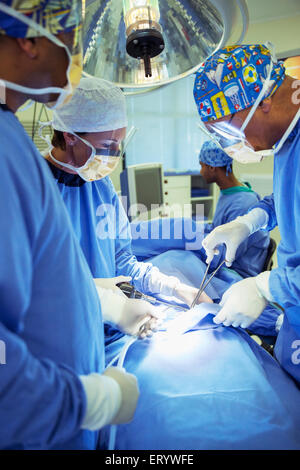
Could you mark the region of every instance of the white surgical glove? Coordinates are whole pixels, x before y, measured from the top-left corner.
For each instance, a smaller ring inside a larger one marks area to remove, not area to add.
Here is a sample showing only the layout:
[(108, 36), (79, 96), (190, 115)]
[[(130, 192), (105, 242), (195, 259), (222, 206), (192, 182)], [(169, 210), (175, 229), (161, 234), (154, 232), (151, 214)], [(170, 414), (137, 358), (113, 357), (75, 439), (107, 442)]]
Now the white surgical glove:
[[(195, 288), (182, 283), (174, 290), (174, 296), (178, 298), (183, 301), (184, 301), (184, 303), (190, 307), (198, 293), (198, 289)], [(202, 302), (209, 303), (213, 303), (212, 299), (204, 292), (203, 292), (199, 298), (197, 302), (197, 304), (204, 303)]]
[(213, 321), (217, 324), (223, 323), (224, 326), (230, 326), (246, 328), (254, 322), (260, 315), (266, 306), (268, 302), (273, 300), (272, 296), (269, 289), (269, 278), (270, 272), (263, 272), (257, 276), (244, 279), (234, 284), (224, 293), (220, 303), (221, 309), (214, 318)]
[(136, 377), (132, 374), (127, 373), (116, 367), (110, 367), (104, 371), (104, 376), (110, 377), (117, 382), (121, 390), (121, 403), (118, 412), (113, 419), (112, 424), (120, 424), (128, 422), (132, 420), (136, 408), (139, 395), (139, 391), (138, 384)]
[(97, 287), (108, 289), (112, 290), (120, 294), (120, 290), (117, 284), (123, 282), (129, 282), (133, 279), (131, 277), (121, 276), (117, 276), (119, 277), (107, 278), (95, 278), (94, 281)]
[(115, 325), (119, 330), (126, 334), (141, 337), (150, 336), (157, 326), (158, 312), (155, 307), (148, 302), (143, 300), (129, 298), (118, 288), (112, 290), (102, 288), (95, 282), (97, 290), (101, 303), (101, 308), (104, 322), (111, 323)]
[[(159, 269), (155, 267), (152, 267), (151, 272), (151, 276), (149, 280), (149, 284), (148, 289), (155, 294), (161, 294), (166, 296), (175, 297), (182, 301), (187, 305), (190, 306), (195, 298), (197, 294), (198, 290), (195, 288), (183, 283), (176, 277), (167, 275), (159, 271)], [(213, 303), (209, 296), (203, 292), (199, 299), (197, 303), (206, 302)]]
[(86, 412), (81, 425), (81, 429), (88, 429), (92, 431), (97, 430), (108, 424), (119, 424), (128, 422), (132, 420), (136, 408), (139, 392), (137, 380), (135, 376), (125, 372), (118, 368), (112, 367), (105, 370), (103, 374), (94, 373), (79, 377), (83, 386), (86, 396), (87, 401)]
[(206, 262), (210, 263), (214, 256), (214, 255), (218, 253), (217, 246), (224, 243), (226, 246), (226, 252), (225, 256), (226, 260), (226, 264), (229, 268), (235, 259), (236, 252), (240, 244), (245, 240), (253, 233), (262, 228), (266, 227), (269, 217), (266, 211), (260, 208), (255, 208), (244, 216), (240, 216), (231, 222), (222, 225), (217, 227), (204, 239), (202, 244), (206, 252), (207, 258)]

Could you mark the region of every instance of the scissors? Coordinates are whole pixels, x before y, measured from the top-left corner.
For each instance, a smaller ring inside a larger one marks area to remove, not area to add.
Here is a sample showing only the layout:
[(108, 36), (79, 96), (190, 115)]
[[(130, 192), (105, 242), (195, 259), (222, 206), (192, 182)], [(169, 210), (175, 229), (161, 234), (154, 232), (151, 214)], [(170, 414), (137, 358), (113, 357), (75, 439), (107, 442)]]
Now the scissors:
[(196, 296), (194, 300), (191, 305), (191, 309), (194, 308), (199, 299), (201, 295), (204, 291), (205, 289), (222, 266), (226, 261), (225, 258), (214, 271), (213, 271), (207, 281), (208, 272), (211, 264), (211, 262), (208, 264), (204, 274), (203, 278)]

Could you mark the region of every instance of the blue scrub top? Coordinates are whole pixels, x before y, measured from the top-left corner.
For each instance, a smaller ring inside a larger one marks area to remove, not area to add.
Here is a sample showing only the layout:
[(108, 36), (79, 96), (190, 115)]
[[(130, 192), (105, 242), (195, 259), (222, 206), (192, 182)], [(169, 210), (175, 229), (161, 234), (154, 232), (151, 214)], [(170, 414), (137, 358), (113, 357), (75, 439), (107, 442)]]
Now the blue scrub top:
[(0, 162), (1, 174), (0, 197), (0, 218), (2, 227), (0, 233), (0, 339), (6, 346), (6, 364), (0, 364), (0, 448), (37, 449), (61, 448), (66, 449), (95, 449), (100, 433), (79, 430), (86, 408), (86, 397), (78, 375), (104, 371), (104, 351), (103, 328), (100, 304), (90, 271), (73, 231), (68, 214), (48, 168), (16, 117), (5, 106), (0, 107)]
[[(221, 191), (216, 208), (213, 222), (205, 227), (205, 235), (209, 233), (216, 227), (229, 222), (245, 214), (260, 201), (260, 196), (251, 189), (250, 185), (246, 182), (246, 186), (237, 186)], [(270, 240), (269, 235), (266, 231), (260, 230), (252, 235), (239, 246), (234, 263), (232, 264), (232, 268), (243, 277), (255, 276), (260, 273), (263, 269), (267, 253)], [(220, 253), (214, 257), (211, 267), (214, 270), (225, 256), (225, 247), (223, 244), (219, 251)]]

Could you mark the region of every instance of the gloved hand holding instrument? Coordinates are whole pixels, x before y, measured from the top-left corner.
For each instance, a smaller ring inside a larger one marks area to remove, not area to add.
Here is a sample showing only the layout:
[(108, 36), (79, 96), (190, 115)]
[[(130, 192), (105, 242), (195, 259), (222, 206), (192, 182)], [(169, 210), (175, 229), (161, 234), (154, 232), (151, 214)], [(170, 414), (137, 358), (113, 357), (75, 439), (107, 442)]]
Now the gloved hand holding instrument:
[[(269, 278), (270, 272), (263, 272), (257, 276), (244, 279), (234, 284), (224, 293), (220, 303), (222, 308), (214, 318), (214, 322), (218, 324), (222, 323), (226, 326), (242, 327), (246, 328), (258, 318), (266, 306), (268, 302), (273, 300), (269, 287)], [(236, 252), (240, 244), (253, 233), (260, 229), (264, 228), (268, 222), (268, 216), (267, 212), (259, 208), (254, 208), (248, 214), (238, 217), (233, 221), (218, 227), (211, 232), (203, 241), (203, 246), (206, 251), (207, 257), (207, 262), (211, 262), (218, 245), (224, 243), (226, 246), (226, 265), (230, 267), (235, 258)]]
[[(188, 311), (190, 306), (195, 298), (197, 291), (194, 287), (181, 283), (177, 278), (159, 273), (162, 291), (167, 286), (170, 295), (179, 299), (189, 306), (178, 305), (144, 294), (136, 289), (130, 282), (132, 277), (120, 276), (113, 278), (99, 278), (94, 280), (101, 302), (103, 317), (105, 322), (112, 323), (119, 328), (122, 332), (142, 338), (149, 336), (157, 329), (160, 314), (155, 306), (165, 305), (176, 309)], [(205, 302), (213, 302), (202, 289), (201, 295), (197, 296), (196, 303)], [(157, 273), (155, 272), (157, 278)]]
[(226, 266), (230, 267), (234, 261), (238, 247), (243, 242), (252, 234), (257, 231), (266, 226), (268, 221), (268, 216), (267, 212), (259, 208), (254, 208), (246, 215), (237, 217), (235, 220), (217, 227), (204, 238), (202, 245), (206, 252), (207, 258), (206, 262), (210, 263), (217, 252), (217, 247), (222, 244), (226, 245), (225, 261)]
[(136, 336), (143, 338), (151, 335), (156, 328), (158, 317), (158, 313), (152, 304), (143, 299), (134, 298), (130, 298), (122, 292), (122, 290), (118, 287), (118, 283), (127, 283), (132, 278), (123, 276), (106, 279), (94, 279), (97, 290), (101, 303), (102, 313), (104, 322), (113, 324), (121, 331), (126, 334)]
[[(157, 306), (162, 305), (168, 306), (172, 308), (178, 309), (182, 311), (188, 311), (190, 308), (169, 303), (170, 302), (160, 300), (152, 296), (146, 295), (134, 288), (134, 286), (128, 282), (124, 281), (126, 282), (121, 282), (117, 284), (117, 285), (126, 296), (130, 298), (144, 300), (152, 304)], [(147, 332), (153, 330), (153, 326), (148, 326), (148, 322), (141, 326), (140, 333), (140, 337), (144, 337)], [(158, 323), (154, 324), (154, 328), (158, 327)]]

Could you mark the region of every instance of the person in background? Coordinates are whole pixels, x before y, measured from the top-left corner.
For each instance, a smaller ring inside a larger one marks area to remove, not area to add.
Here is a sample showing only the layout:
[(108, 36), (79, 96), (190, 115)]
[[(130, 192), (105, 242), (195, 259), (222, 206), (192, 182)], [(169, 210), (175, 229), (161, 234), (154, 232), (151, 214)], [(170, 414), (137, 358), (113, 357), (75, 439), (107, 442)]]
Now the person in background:
[[(108, 81), (94, 77), (81, 79), (80, 83), (68, 104), (54, 112), (52, 125), (54, 133), (46, 158), (70, 216), (73, 227), (94, 277), (101, 300), (102, 309), (105, 317), (109, 319), (113, 310), (125, 311), (125, 317), (129, 312), (147, 316), (153, 312), (153, 307), (147, 302), (125, 297), (117, 286), (120, 281), (131, 281), (138, 290), (151, 295), (163, 295), (175, 297), (189, 306), (197, 295), (197, 289), (181, 283), (175, 276), (166, 276), (150, 263), (138, 262), (131, 249), (131, 238), (129, 221), (109, 176), (118, 164), (121, 155), (120, 146), (126, 135), (127, 119), (125, 97), (120, 89)], [(118, 339), (124, 334), (107, 323), (105, 333), (107, 345)], [(200, 301), (212, 302), (210, 298), (204, 293)]]
[[(212, 141), (207, 141), (202, 146), (199, 157), (201, 168), (200, 174), (208, 184), (216, 183), (220, 189), (220, 193), (212, 223), (206, 225), (205, 230), (206, 235), (219, 226), (229, 222), (245, 214), (256, 204), (260, 201), (260, 197), (257, 193), (253, 191), (249, 183), (244, 184), (239, 181), (234, 174), (232, 168), (232, 159)], [(242, 277), (246, 277), (258, 275), (262, 270), (264, 265), (270, 240), (268, 231), (259, 230), (247, 238), (238, 248), (234, 262), (232, 264), (232, 269), (239, 273)], [(225, 245), (218, 247), (219, 255), (215, 255), (212, 261), (212, 269), (216, 268), (224, 258), (225, 254)]]
[[(281, 240), (277, 250), (278, 268), (243, 280), (230, 287), (221, 300), (222, 308), (213, 321), (226, 325), (247, 327), (260, 316), (268, 301), (274, 301), (284, 309), (284, 317), (275, 346), (275, 354), (282, 367), (294, 377), (300, 383), (299, 353), (300, 335), (300, 229), (298, 216), (300, 209), (299, 179), (300, 175), (300, 113), (298, 81), (285, 74), (285, 69), (282, 62), (278, 62), (270, 47), (258, 44), (226, 47), (216, 52), (201, 66), (195, 78), (194, 95), (201, 119), (212, 137), (232, 158), (246, 162), (260, 161), (264, 157), (274, 153), (274, 169), (273, 194), (263, 199), (249, 213), (238, 219), (216, 228), (207, 236), (203, 243), (209, 261), (213, 258), (216, 247), (223, 243), (227, 245), (226, 257), (230, 265), (235, 258), (235, 253), (240, 244), (253, 233), (262, 228), (272, 230), (277, 224), (281, 235)], [(217, 94), (220, 106), (214, 108), (214, 98)], [(234, 87), (235, 95), (226, 92), (230, 87)]]
[(100, 303), (90, 271), (74, 233), (62, 200), (46, 164), (14, 114), (29, 98), (56, 106), (64, 101), (78, 82), (81, 71), (80, 37), (81, 23), (81, 2), (48, 0), (40, 1), (7, 0), (0, 2), (0, 86), (5, 87), (5, 104), (0, 105), (0, 165), (2, 180), (0, 187), (0, 324), (0, 341), (5, 345), (6, 363), (0, 365), (0, 449), (96, 449), (99, 442), (99, 429), (107, 424), (130, 421), (134, 413), (139, 393), (136, 378), (114, 367), (104, 371), (104, 348), (103, 327)]

